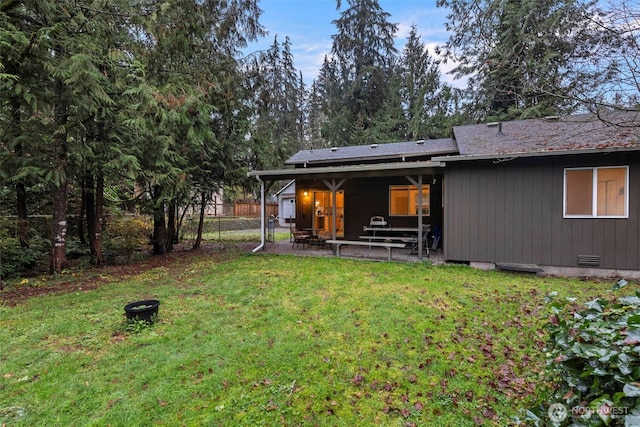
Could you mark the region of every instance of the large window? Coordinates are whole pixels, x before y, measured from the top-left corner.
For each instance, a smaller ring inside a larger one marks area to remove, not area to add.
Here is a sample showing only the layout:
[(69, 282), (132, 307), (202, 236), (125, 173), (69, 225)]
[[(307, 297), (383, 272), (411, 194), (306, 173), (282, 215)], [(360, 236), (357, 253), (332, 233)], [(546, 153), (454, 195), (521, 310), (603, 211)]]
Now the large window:
[(390, 202), (389, 211), (389, 216), (417, 216), (421, 210), (423, 216), (430, 216), (430, 186), (427, 184), (422, 186), (422, 206), (420, 210), (418, 192), (417, 186), (389, 186), (390, 192), (389, 198)]
[(607, 217), (624, 218), (628, 217), (628, 167), (579, 168), (565, 170), (564, 202), (564, 217), (571, 218)]

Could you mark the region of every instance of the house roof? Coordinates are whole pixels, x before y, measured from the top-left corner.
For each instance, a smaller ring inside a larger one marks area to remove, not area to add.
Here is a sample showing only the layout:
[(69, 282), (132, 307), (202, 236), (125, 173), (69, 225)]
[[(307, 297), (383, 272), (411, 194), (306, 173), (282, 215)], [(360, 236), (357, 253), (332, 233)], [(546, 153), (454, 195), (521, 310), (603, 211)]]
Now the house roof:
[(640, 149), (640, 112), (630, 112), (628, 113), (615, 113), (599, 118), (593, 115), (579, 115), (541, 119), (531, 119), (511, 121), (500, 123), (480, 124), (454, 127), (454, 136), (459, 148), (459, 155), (448, 159), (453, 160), (463, 157), (483, 157), (496, 156), (507, 157), (513, 155), (542, 155), (561, 154), (569, 152), (600, 151), (609, 151), (625, 149)]
[(277, 197), (278, 196), (289, 189), (289, 188), (293, 186), (293, 190), (295, 190), (295, 179), (292, 179), (286, 184), (277, 192), (273, 195)]
[(284, 163), (290, 165), (305, 165), (365, 161), (403, 161), (408, 158), (429, 157), (436, 155), (455, 154), (459, 152), (454, 140), (450, 138), (438, 139), (391, 143), (325, 148), (299, 151)]
[(452, 161), (576, 154), (618, 151), (640, 151), (640, 112), (634, 111), (595, 115), (580, 115), (509, 121), (501, 123), (488, 123), (453, 127), (454, 138), (305, 150), (298, 152), (284, 163), (291, 168), (262, 171), (251, 171), (248, 175), (272, 180), (301, 178), (324, 179), (331, 177), (357, 177), (402, 175), (409, 173), (432, 173)]

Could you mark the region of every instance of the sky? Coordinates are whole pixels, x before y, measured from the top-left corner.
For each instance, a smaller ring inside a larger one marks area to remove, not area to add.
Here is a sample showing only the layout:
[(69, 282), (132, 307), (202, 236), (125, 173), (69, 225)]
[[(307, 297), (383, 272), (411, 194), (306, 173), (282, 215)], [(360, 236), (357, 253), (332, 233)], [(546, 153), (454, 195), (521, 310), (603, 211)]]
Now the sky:
[[(338, 31), (332, 22), (340, 17), (340, 13), (347, 8), (347, 0), (342, 0), (341, 11), (336, 10), (336, 0), (259, 0), (259, 6), (263, 11), (260, 21), (269, 34), (257, 43), (252, 43), (249, 47), (248, 52), (268, 49), (277, 34), (279, 42), (283, 42), (286, 36), (290, 37), (292, 52), (296, 68), (302, 72), (305, 83), (309, 86), (316, 77), (326, 55), (331, 54), (332, 36)], [(389, 21), (399, 26), (396, 35), (396, 47), (400, 53), (408, 37), (412, 24), (416, 25), (422, 42), (427, 45), (431, 54), (435, 56), (433, 48), (445, 42), (449, 38), (444, 26), (448, 10), (436, 7), (435, 0), (378, 0), (382, 9), (391, 14)], [(452, 81), (452, 77), (446, 74), (452, 65), (441, 64), (442, 80), (457, 87), (463, 86), (462, 81)]]

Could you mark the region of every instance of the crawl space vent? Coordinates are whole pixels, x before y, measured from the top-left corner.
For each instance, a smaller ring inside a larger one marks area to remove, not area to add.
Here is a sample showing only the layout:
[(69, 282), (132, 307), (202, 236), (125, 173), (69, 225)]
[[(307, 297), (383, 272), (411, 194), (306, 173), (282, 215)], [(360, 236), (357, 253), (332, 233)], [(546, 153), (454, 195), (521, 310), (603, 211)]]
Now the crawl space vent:
[(600, 256), (596, 255), (578, 255), (578, 265), (585, 266), (599, 266), (600, 264)]

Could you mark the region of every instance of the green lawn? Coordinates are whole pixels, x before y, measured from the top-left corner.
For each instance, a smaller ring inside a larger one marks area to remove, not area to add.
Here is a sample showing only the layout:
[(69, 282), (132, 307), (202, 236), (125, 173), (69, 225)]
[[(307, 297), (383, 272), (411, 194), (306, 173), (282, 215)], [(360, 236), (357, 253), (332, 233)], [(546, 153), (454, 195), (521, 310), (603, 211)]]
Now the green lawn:
[[(52, 426), (57, 425), (167, 426), (186, 425), (228, 426), (333, 425), (447, 426), (506, 425), (518, 410), (529, 403), (545, 359), (541, 349), (546, 338), (540, 329), (545, 312), (544, 295), (551, 291), (578, 296), (581, 302), (606, 293), (613, 283), (537, 277), (478, 271), (462, 266), (431, 266), (427, 263), (410, 264), (256, 254), (240, 255), (226, 252), (224, 256), (194, 259), (121, 279), (104, 272), (99, 289), (31, 298), (14, 306), (0, 306), (0, 425)], [(123, 306), (130, 301), (149, 298), (161, 300), (159, 323), (135, 333), (124, 328)]]
[[(229, 242), (238, 241), (255, 242), (260, 241), (260, 234), (259, 230), (250, 229), (248, 230), (230, 230), (218, 232), (217, 231), (204, 233), (202, 237), (204, 241), (222, 241)], [(290, 231), (282, 231), (279, 229), (274, 234), (274, 240), (277, 241), (289, 239)], [(189, 234), (185, 233), (184, 238), (186, 240), (195, 240), (197, 234)]]

